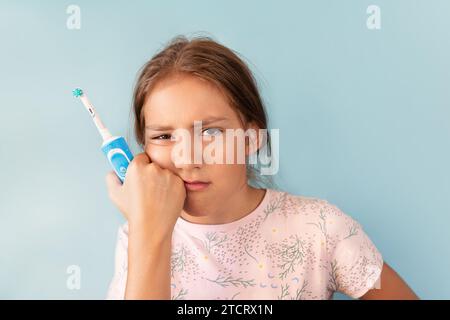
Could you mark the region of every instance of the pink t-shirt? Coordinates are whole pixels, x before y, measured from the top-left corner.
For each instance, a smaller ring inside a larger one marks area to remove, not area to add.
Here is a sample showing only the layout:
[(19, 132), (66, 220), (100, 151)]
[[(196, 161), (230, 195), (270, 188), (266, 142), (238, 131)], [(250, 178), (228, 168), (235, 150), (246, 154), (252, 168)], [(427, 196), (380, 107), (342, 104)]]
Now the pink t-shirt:
[[(290, 194), (286, 192), (268, 188), (263, 199), (256, 209), (241, 219), (226, 224), (210, 225), (191, 223), (179, 217), (174, 228), (172, 240), (171, 275), (171, 295), (173, 299), (331, 299), (334, 292), (341, 292), (353, 298), (359, 298), (372, 288), (379, 286), (383, 261), (382, 256), (366, 234), (359, 223), (325, 200)], [(107, 293), (107, 299), (124, 299), (127, 274), (127, 260), (128, 224), (119, 227), (115, 261), (115, 272)]]

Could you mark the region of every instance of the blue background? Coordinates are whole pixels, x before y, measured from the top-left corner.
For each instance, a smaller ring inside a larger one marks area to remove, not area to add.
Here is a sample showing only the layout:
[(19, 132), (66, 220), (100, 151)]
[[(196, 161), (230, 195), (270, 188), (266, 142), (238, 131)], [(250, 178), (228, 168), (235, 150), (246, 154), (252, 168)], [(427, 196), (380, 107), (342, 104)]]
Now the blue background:
[[(20, 298), (103, 299), (113, 272), (113, 262), (117, 228), (124, 220), (108, 198), (104, 178), (110, 168), (100, 149), (101, 139), (82, 104), (72, 97), (71, 90), (78, 85), (85, 89), (103, 120), (113, 133), (132, 137), (130, 110), (133, 85), (139, 68), (169, 40), (177, 34), (210, 36), (243, 55), (258, 79), (268, 110), (271, 128), (280, 128), (280, 170), (275, 180), (281, 188), (292, 193), (326, 199), (360, 222), (390, 265), (405, 279), (422, 299), (450, 299), (450, 231), (450, 169), (450, 113), (449, 109), (450, 1), (318, 1), (79, 1), (75, 1), (0, 1), (0, 163), (2, 170), (2, 185), (0, 189), (0, 298)], [(381, 7), (381, 30), (369, 30), (366, 26), (367, 8), (371, 3)], [(66, 7), (74, 3), (81, 7), (81, 30), (68, 30)], [(68, 265), (78, 265), (81, 269), (81, 290), (69, 290), (66, 286)], [(139, 151), (133, 143), (133, 152)]]

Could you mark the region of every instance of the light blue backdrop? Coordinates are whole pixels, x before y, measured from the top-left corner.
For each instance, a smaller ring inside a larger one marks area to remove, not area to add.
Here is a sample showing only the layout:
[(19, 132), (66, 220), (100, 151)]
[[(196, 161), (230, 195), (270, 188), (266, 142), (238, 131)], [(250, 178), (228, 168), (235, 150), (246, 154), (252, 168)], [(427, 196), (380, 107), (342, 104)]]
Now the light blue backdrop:
[[(100, 150), (101, 140), (86, 111), (70, 94), (75, 85), (85, 88), (104, 121), (114, 134), (131, 135), (130, 110), (132, 90), (137, 70), (168, 40), (178, 34), (207, 34), (239, 52), (247, 59), (259, 80), (270, 118), (270, 127), (281, 129), (280, 172), (275, 179), (281, 188), (292, 193), (327, 199), (360, 222), (386, 259), (423, 299), (450, 298), (450, 231), (450, 169), (450, 89), (450, 37), (450, 1), (362, 1), (94, 1), (0, 1), (0, 163), (2, 170), (0, 201), (0, 298), (24, 298), (103, 299), (112, 275), (117, 226), (124, 221), (108, 198), (103, 177), (110, 169)], [(369, 30), (366, 26), (367, 8), (371, 3), (381, 7), (381, 30)], [(68, 30), (66, 9), (71, 3), (81, 7), (81, 30)], [(81, 269), (81, 290), (69, 290), (66, 286), (68, 265), (78, 265)]]

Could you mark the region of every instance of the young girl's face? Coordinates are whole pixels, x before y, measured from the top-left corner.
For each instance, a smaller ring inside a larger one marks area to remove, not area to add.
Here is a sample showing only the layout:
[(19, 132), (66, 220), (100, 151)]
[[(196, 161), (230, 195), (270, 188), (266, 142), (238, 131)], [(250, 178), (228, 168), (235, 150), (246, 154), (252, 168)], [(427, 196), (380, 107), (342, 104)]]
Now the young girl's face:
[[(192, 191), (186, 189), (187, 197), (184, 210), (192, 212), (206, 210), (205, 208), (214, 209), (213, 203), (217, 203), (217, 199), (230, 199), (237, 192), (243, 191), (247, 187), (246, 164), (236, 162), (227, 165), (225, 157), (222, 164), (206, 164), (203, 156), (205, 149), (218, 135), (222, 135), (224, 151), (226, 148), (225, 129), (245, 129), (237, 114), (229, 104), (225, 96), (216, 87), (204, 80), (193, 76), (185, 75), (177, 75), (158, 82), (147, 97), (143, 107), (146, 127), (145, 132), (145, 151), (152, 161), (162, 167), (168, 169), (185, 181), (200, 181), (209, 182), (208, 188)], [(182, 128), (189, 130), (191, 141), (191, 160), (181, 164), (174, 162), (171, 156), (172, 150), (177, 142), (172, 141), (174, 130)], [(197, 138), (201, 143), (194, 144), (194, 121), (202, 121), (202, 126)], [(204, 159), (202, 164), (194, 164), (194, 151)], [(234, 154), (237, 155), (237, 146), (235, 142)]]

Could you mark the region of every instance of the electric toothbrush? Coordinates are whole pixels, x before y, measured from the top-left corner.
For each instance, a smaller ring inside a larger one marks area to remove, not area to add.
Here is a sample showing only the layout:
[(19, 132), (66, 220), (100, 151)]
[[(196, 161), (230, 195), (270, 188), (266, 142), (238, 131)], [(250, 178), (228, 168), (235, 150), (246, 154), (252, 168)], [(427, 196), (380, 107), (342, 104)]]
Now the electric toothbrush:
[(125, 177), (127, 168), (129, 164), (133, 159), (133, 156), (123, 136), (112, 136), (108, 129), (106, 128), (97, 114), (92, 104), (82, 89), (78, 88), (73, 90), (74, 97), (79, 98), (90, 114), (97, 128), (103, 139), (103, 143), (101, 149), (104, 154), (113, 168), (116, 174), (123, 184)]

